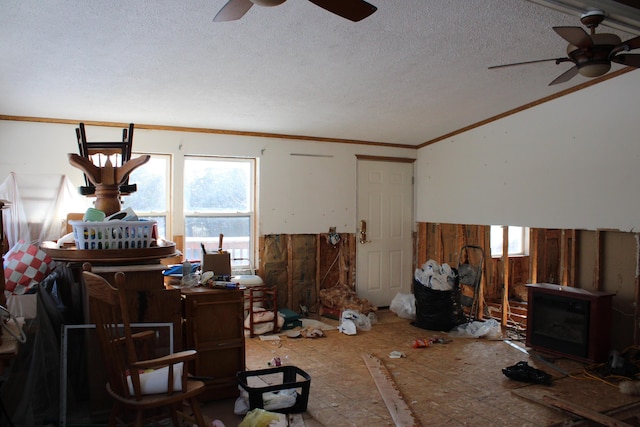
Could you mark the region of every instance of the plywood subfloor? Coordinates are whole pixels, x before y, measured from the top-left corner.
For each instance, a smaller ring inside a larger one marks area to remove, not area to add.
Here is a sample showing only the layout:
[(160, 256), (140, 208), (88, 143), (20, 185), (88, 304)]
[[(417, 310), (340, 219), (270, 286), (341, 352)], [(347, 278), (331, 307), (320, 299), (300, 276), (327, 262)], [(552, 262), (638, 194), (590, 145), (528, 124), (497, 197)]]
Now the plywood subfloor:
[[(454, 338), (448, 343), (434, 344), (427, 348), (415, 349), (411, 345), (416, 338), (445, 337), (449, 335), (416, 328), (390, 311), (379, 311), (379, 321), (369, 331), (347, 336), (335, 330), (326, 331), (326, 338), (309, 339), (305, 338), (293, 339), (284, 337), (278, 342), (246, 338), (247, 369), (266, 368), (275, 355), (311, 374), (311, 384), (308, 413), (315, 421), (326, 426), (391, 426), (393, 421), (362, 358), (363, 353), (372, 354), (382, 360), (414, 414), (423, 426), (500, 426), (551, 426), (572, 420), (571, 416), (549, 407), (542, 402), (542, 395), (554, 396), (598, 411), (610, 411), (616, 408), (637, 404), (640, 412), (640, 397), (621, 394), (617, 388), (598, 380), (587, 379), (582, 375), (585, 365), (566, 359), (556, 359), (551, 362), (543, 362), (522, 352), (505, 342), (471, 338)], [(504, 376), (501, 370), (522, 360), (553, 375), (555, 380), (551, 386), (535, 385), (513, 381)], [(388, 356), (393, 350), (406, 353), (406, 358), (392, 359)], [(555, 366), (572, 375), (566, 376), (550, 367)], [(325, 322), (337, 325), (336, 321), (323, 318)]]

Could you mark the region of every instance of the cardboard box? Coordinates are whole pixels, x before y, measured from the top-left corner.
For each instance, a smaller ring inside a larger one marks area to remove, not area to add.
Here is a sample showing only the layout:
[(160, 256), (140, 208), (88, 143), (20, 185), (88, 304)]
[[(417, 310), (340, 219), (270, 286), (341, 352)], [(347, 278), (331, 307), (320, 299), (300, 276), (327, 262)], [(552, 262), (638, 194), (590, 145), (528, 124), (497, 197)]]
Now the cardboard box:
[(227, 253), (221, 253), (203, 254), (202, 267), (202, 272), (211, 271), (217, 276), (224, 275), (231, 275), (231, 270), (230, 253), (226, 252)]

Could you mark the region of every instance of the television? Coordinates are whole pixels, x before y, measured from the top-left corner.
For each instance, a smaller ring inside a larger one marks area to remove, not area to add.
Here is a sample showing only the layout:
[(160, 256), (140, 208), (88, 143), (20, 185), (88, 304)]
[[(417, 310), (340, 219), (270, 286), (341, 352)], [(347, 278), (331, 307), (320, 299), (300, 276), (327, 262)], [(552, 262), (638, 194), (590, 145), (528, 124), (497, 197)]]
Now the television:
[(599, 292), (552, 284), (539, 283), (537, 284), (528, 284), (527, 322), (526, 345), (535, 350), (590, 363), (604, 362), (608, 357), (611, 345), (612, 309), (612, 299), (615, 293)]

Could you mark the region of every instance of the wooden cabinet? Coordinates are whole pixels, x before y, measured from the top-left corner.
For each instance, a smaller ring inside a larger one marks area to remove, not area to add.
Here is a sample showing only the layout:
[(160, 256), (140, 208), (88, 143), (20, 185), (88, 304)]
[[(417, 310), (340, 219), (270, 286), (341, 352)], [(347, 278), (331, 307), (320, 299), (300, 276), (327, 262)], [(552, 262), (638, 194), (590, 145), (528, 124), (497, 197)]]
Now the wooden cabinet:
[(245, 352), (243, 318), (244, 296), (243, 291), (237, 290), (198, 288), (187, 288), (182, 290), (184, 321), (184, 339), (185, 349), (196, 349), (199, 355), (190, 368), (191, 373), (198, 377), (203, 377), (206, 385), (206, 391), (202, 397), (204, 401), (236, 397), (239, 395), (238, 385), (236, 376), (237, 372), (245, 370)]

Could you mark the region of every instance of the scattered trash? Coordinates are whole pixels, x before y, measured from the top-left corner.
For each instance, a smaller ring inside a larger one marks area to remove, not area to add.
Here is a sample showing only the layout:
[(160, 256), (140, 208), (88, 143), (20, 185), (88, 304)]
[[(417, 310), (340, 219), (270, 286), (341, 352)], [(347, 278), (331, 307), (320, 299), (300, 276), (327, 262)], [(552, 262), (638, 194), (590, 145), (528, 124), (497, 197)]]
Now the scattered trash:
[(290, 363), (289, 356), (285, 354), (284, 358), (282, 358), (278, 356), (273, 357), (267, 364), (268, 366), (273, 367), (279, 367), (285, 365), (289, 365)]
[(293, 339), (302, 337), (300, 330), (294, 330), (290, 331), (288, 331), (284, 334), (289, 338), (293, 338)]
[(483, 338), (493, 340), (502, 340), (502, 329), (500, 323), (495, 319), (490, 319), (485, 321), (473, 321), (459, 325), (449, 332), (451, 336), (462, 337), (468, 337)]
[(321, 329), (313, 327), (307, 327), (299, 331), (300, 335), (306, 338), (316, 338), (325, 337), (324, 333)]
[(413, 320), (415, 320), (416, 316), (415, 295), (411, 293), (397, 293), (391, 302), (389, 307), (390, 311), (394, 312), (398, 317)]
[(281, 415), (276, 413), (270, 412), (260, 408), (257, 408), (248, 412), (238, 427), (267, 427), (273, 421), (280, 421)]
[(455, 287), (456, 273), (449, 265), (445, 263), (441, 265), (434, 260), (429, 260), (420, 268), (415, 270), (414, 277), (419, 283), (434, 290), (447, 291), (452, 291)]
[(393, 351), (389, 354), (389, 358), (396, 359), (402, 358), (406, 358), (406, 354), (403, 352), (397, 351)]
[(374, 311), (372, 311), (368, 313), (367, 318), (368, 318), (371, 325), (375, 324), (378, 322), (378, 318)]
[(344, 319), (339, 326), (338, 329), (341, 333), (343, 333), (347, 335), (356, 335), (357, 331), (357, 329), (356, 325), (352, 320), (348, 319)]
[(415, 339), (412, 345), (413, 348), (424, 348), (429, 347), (431, 343), (430, 342), (429, 340), (419, 339)]
[(280, 339), (281, 338), (277, 335), (260, 335), (259, 338), (262, 341), (279, 341)]
[(428, 339), (415, 339), (412, 345), (413, 348), (425, 348), (430, 346), (430, 345), (435, 343), (440, 344), (446, 344), (451, 342), (453, 340), (436, 336)]
[(250, 408), (249, 401), (249, 393), (240, 386), (238, 386), (239, 392), (239, 396), (236, 400), (234, 406), (234, 414), (239, 415), (246, 415)]
[(262, 394), (263, 403), (266, 410), (276, 410), (291, 407), (295, 405), (297, 397), (297, 392), (295, 388), (290, 389), (278, 390), (270, 392), (266, 392)]
[(300, 309), (300, 314), (304, 317), (308, 317), (309, 315), (309, 311), (307, 306), (302, 304), (299, 305)]
[[(368, 331), (372, 328), (369, 316), (363, 314), (358, 311), (354, 310), (345, 310), (341, 316), (341, 324), (339, 328), (340, 331), (349, 335), (355, 335), (357, 329), (358, 330)], [(351, 325), (355, 326), (355, 330)], [(341, 327), (345, 324), (344, 328)]]
[(329, 288), (321, 289), (319, 292), (319, 298), (322, 305), (328, 308), (339, 310), (356, 310), (362, 313), (368, 313), (377, 310), (377, 307), (373, 306), (366, 298), (360, 299), (357, 295), (354, 289), (344, 284), (339, 284)]
[(543, 371), (530, 366), (526, 361), (521, 361), (514, 365), (503, 369), (502, 371), (504, 375), (511, 379), (523, 382), (547, 385), (551, 385), (552, 377), (551, 375)]

